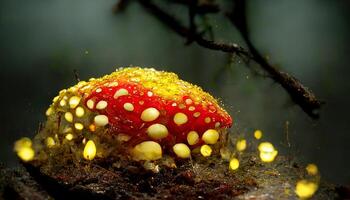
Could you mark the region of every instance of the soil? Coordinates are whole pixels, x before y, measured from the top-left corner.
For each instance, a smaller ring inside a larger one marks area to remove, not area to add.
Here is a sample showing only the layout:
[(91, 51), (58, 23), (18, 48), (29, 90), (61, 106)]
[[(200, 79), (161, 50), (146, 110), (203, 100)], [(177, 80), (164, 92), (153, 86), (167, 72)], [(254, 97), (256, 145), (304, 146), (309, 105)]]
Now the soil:
[[(129, 163), (125, 168), (105, 161), (96, 161), (92, 163), (67, 163), (63, 165), (55, 164), (45, 165), (34, 163), (22, 163), (21, 167), (13, 169), (0, 168), (0, 198), (7, 199), (298, 199), (294, 192), (295, 182), (306, 176), (304, 168), (295, 163), (286, 157), (278, 156), (276, 161), (269, 164), (263, 163), (253, 154), (246, 154), (241, 158), (240, 169), (233, 171), (229, 170), (227, 161), (214, 157), (204, 160), (199, 159), (188, 162), (178, 163), (176, 168), (160, 167), (158, 173), (146, 170), (138, 163)], [(338, 188), (331, 184), (321, 182), (318, 190), (312, 199), (346, 199), (340, 195), (339, 191), (344, 191), (344, 187)]]

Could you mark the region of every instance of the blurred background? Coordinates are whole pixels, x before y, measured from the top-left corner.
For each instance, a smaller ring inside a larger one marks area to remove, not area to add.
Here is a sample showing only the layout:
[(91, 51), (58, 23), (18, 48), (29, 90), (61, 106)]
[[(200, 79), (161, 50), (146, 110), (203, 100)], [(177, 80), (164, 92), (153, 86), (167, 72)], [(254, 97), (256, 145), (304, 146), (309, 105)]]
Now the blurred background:
[[(0, 0), (0, 106), (0, 162), (8, 166), (14, 166), (18, 164), (12, 149), (13, 141), (22, 136), (33, 137), (40, 123), (45, 120), (45, 111), (60, 89), (68, 87), (77, 83), (72, 70), (77, 69), (80, 79), (84, 80), (110, 73), (118, 67), (135, 65), (176, 72), (183, 79), (197, 84), (221, 99), (235, 120), (232, 134), (245, 134), (249, 139), (256, 128), (264, 131), (264, 140), (274, 142), (281, 154), (291, 155), (302, 163), (315, 163), (319, 166), (323, 179), (336, 183), (350, 184), (350, 152), (349, 115), (350, 89), (348, 59), (350, 39), (350, 2), (345, 0), (285, 0), (275, 1), (251, 0), (248, 7), (248, 21), (253, 41), (260, 50), (271, 58), (271, 62), (294, 75), (315, 92), (318, 97), (326, 102), (321, 111), (321, 118), (316, 121), (312, 120), (297, 106), (292, 103), (288, 95), (280, 86), (269, 79), (255, 76), (236, 59), (228, 67), (229, 55), (205, 49), (194, 44), (185, 47), (185, 40), (161, 24), (136, 3), (132, 3), (125, 12), (115, 15), (112, 10), (116, 0), (97, 1), (93, 0), (33, 0), (29, 1), (13, 0)], [(241, 41), (238, 33), (226, 19), (212, 15), (208, 20), (214, 27), (216, 40), (225, 41)], [(186, 16), (186, 10), (176, 7), (172, 12)], [(287, 122), (289, 136), (290, 148), (286, 140)]]

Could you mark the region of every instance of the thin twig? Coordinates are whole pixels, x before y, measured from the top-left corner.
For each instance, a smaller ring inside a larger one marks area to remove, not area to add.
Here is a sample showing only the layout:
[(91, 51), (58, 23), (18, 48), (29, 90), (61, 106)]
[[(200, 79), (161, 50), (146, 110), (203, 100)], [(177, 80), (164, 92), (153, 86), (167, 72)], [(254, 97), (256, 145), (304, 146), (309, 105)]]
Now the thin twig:
[(74, 75), (77, 82), (80, 82), (80, 80), (78, 72), (76, 69), (73, 69)]

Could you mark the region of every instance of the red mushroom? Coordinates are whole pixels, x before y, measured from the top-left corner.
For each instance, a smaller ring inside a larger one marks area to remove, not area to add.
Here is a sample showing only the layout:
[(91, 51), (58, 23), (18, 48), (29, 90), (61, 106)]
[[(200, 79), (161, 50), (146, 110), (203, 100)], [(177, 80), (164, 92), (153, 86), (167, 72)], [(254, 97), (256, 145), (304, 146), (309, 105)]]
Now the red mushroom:
[[(162, 158), (163, 154), (175, 155), (179, 158), (189, 158), (193, 149), (199, 148), (204, 156), (210, 155), (212, 150), (210, 146), (214, 146), (225, 138), (224, 131), (232, 125), (232, 119), (226, 111), (218, 105), (217, 100), (197, 86), (193, 85), (178, 78), (177, 74), (145, 68), (132, 67), (120, 69), (109, 75), (96, 79), (92, 79), (88, 82), (81, 82), (66, 90), (62, 90), (58, 96), (54, 98), (53, 103), (47, 111), (48, 119), (47, 125), (53, 122), (59, 122), (58, 132), (66, 134), (65, 140), (72, 140), (84, 137), (88, 133), (97, 135), (106, 134), (111, 135), (123, 142), (128, 149), (127, 153), (135, 160), (156, 160)], [(84, 156), (87, 160), (92, 160), (96, 153), (96, 148), (93, 154), (89, 155), (89, 151), (85, 147)], [(90, 138), (90, 145), (94, 149), (93, 139)]]

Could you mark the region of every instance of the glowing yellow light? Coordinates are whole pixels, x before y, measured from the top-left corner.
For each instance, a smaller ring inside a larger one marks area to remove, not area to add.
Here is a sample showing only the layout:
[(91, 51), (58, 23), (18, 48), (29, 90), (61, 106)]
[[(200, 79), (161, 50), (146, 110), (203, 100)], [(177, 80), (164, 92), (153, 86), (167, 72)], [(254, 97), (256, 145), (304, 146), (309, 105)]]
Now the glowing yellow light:
[(31, 147), (24, 147), (20, 149), (19, 150), (17, 153), (18, 157), (25, 162), (27, 162), (33, 160), (35, 154), (34, 151)]
[(77, 96), (74, 96), (70, 97), (69, 101), (69, 105), (71, 109), (73, 109), (77, 107), (79, 105), (81, 98)]
[(53, 112), (53, 110), (50, 106), (46, 111), (45, 115), (46, 113), (46, 116), (50, 116)]
[(96, 131), (96, 125), (92, 124), (90, 125), (89, 126), (89, 130), (92, 132)]
[(74, 125), (75, 129), (79, 130), (83, 130), (84, 126), (82, 123), (75, 123)]
[(23, 137), (15, 142), (14, 149), (17, 153), (17, 156), (22, 160), (25, 162), (27, 162), (33, 160), (35, 153), (31, 146), (32, 146), (32, 142), (29, 138), (25, 137)]
[(70, 133), (68, 133), (65, 137), (66, 139), (70, 141), (71, 140), (73, 139), (73, 135)]
[(95, 143), (91, 140), (90, 140), (86, 143), (83, 153), (83, 157), (87, 160), (93, 160), (96, 155), (96, 148)]
[(240, 139), (242, 140), (238, 140), (236, 144), (236, 149), (239, 151), (244, 151), (246, 149), (247, 145), (246, 140), (244, 139)]
[(205, 157), (209, 157), (210, 156), (212, 152), (212, 148), (208, 145), (202, 145), (200, 149), (200, 153)]
[(307, 199), (312, 197), (317, 190), (318, 189), (318, 185), (316, 183), (309, 181), (305, 180), (301, 180), (297, 182), (295, 192), (299, 198), (303, 199)]
[(53, 138), (52, 137), (48, 137), (46, 140), (46, 143), (47, 147), (51, 148), (52, 147), (55, 145), (55, 142)]
[(309, 175), (317, 175), (318, 173), (318, 167), (314, 164), (308, 164), (306, 168), (307, 171)]
[(30, 147), (32, 146), (32, 142), (30, 138), (24, 137), (16, 141), (14, 146), (14, 150), (17, 152), (21, 149), (25, 147)]
[(229, 163), (229, 169), (232, 170), (237, 170), (239, 167), (239, 160), (236, 158), (232, 158)]
[(267, 142), (264, 142), (259, 144), (258, 148), (260, 152), (260, 159), (264, 162), (270, 162), (274, 161), (274, 160), (278, 153), (277, 149), (276, 151), (275, 149), (271, 143)]
[(259, 140), (260, 139), (262, 138), (263, 134), (261, 130), (255, 130), (254, 135), (255, 138)]

